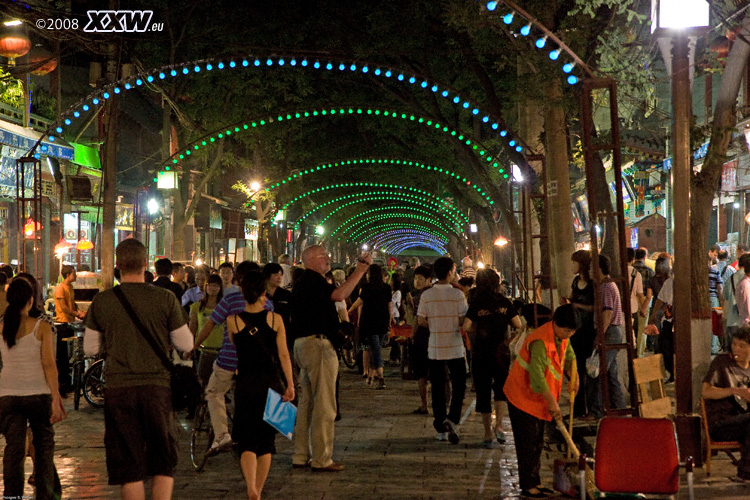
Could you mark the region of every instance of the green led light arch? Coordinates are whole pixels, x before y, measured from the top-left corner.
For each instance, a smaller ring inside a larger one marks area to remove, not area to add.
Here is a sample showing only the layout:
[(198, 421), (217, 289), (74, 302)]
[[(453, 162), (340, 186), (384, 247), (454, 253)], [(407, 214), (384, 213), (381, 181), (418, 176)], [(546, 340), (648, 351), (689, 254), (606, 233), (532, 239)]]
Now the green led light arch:
[[(433, 193), (417, 188), (390, 184), (366, 182), (355, 182), (353, 183), (338, 183), (310, 190), (296, 197), (282, 206), (279, 210), (286, 210), (296, 203), (311, 195), (331, 190), (336, 190), (350, 188), (373, 188), (396, 189), (403, 191), (405, 195), (419, 199), (424, 197), (425, 201), (434, 201), (442, 209), (452, 212), (456, 217), (460, 217), (468, 224), (469, 220), (461, 211)], [(368, 192), (360, 192), (360, 194), (385, 194), (389, 191), (370, 191)], [(416, 193), (421, 196), (413, 194)]]
[(347, 230), (357, 230), (369, 224), (392, 219), (405, 219), (413, 221), (418, 220), (425, 223), (431, 224), (437, 229), (450, 233), (442, 227), (440, 220), (414, 213), (398, 212), (378, 213), (385, 211), (390, 210), (394, 207), (378, 207), (357, 214), (349, 218), (338, 226), (335, 230), (330, 233), (331, 237), (335, 235), (340, 231), (344, 237)]
[[(401, 211), (406, 210), (413, 211), (432, 218), (436, 218), (437, 213), (433, 210), (426, 210), (418, 206), (413, 206), (416, 204), (411, 200), (397, 200), (401, 203), (406, 203), (406, 205), (395, 205), (383, 207), (378, 207), (378, 209), (385, 210), (396, 210)], [(362, 199), (358, 199), (344, 204), (332, 211), (320, 224), (321, 224), (341, 210), (370, 200)], [(438, 217), (437, 219), (441, 228), (448, 232), (457, 232), (460, 230), (453, 227), (446, 221)], [(297, 229), (301, 220), (298, 220), (294, 228)]]
[(425, 171), (442, 174), (453, 179), (463, 188), (468, 188), (473, 190), (492, 206), (494, 202), (484, 189), (475, 183), (458, 173), (442, 168), (417, 161), (404, 159), (398, 159), (383, 157), (361, 158), (347, 159), (329, 162), (325, 162), (308, 169), (302, 170), (297, 173), (288, 176), (284, 179), (271, 184), (265, 191), (270, 192), (286, 184), (288, 185), (309, 175), (323, 173), (328, 169), (332, 169), (337, 167), (366, 166), (378, 165), (403, 166), (418, 168)]
[[(455, 138), (479, 156), (484, 159), (487, 164), (496, 169), (501, 173), (506, 172), (501, 164), (489, 154), (488, 150), (458, 131), (440, 123), (411, 113), (406, 113), (388, 109), (353, 107), (333, 107), (331, 108), (291, 112), (285, 114), (267, 115), (260, 119), (238, 122), (215, 130), (190, 144), (167, 159), (165, 163), (175, 165), (181, 160), (190, 156), (203, 147), (215, 144), (218, 140), (244, 131), (274, 123), (299, 119), (331, 116), (352, 115), (399, 119), (423, 125), (430, 129), (441, 131)], [(273, 186), (278, 187), (287, 182), (281, 181)]]
[(428, 199), (423, 199), (416, 196), (394, 191), (377, 191), (366, 193), (357, 193), (340, 196), (319, 205), (304, 214), (294, 222), (296, 230), (301, 222), (318, 211), (334, 203), (349, 200), (354, 200), (335, 209), (319, 222), (320, 225), (324, 224), (328, 219), (342, 209), (353, 204), (368, 201), (392, 201), (395, 199), (403, 203), (410, 203), (433, 211), (427, 213), (443, 217), (458, 228), (462, 228), (464, 224), (457, 216), (452, 213), (445, 211), (440, 211), (444, 208), (438, 203)]

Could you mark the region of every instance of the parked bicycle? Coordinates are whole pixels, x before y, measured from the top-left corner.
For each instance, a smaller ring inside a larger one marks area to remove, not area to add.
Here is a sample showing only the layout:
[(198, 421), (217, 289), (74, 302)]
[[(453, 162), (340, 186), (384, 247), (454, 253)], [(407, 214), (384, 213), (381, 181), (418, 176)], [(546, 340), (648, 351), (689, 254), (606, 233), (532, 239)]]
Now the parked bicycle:
[(103, 358), (97, 360), (89, 366), (83, 377), (83, 394), (87, 402), (92, 406), (96, 408), (104, 408), (105, 383), (106, 369), (105, 361)]
[(71, 323), (66, 325), (76, 335), (62, 339), (65, 341), (73, 344), (73, 352), (70, 361), (74, 403), (74, 409), (78, 411), (80, 404), (80, 399), (84, 389), (84, 378), (87, 364), (90, 365), (99, 358), (84, 355), (83, 348), (83, 332), (85, 328), (84, 323)]
[(338, 352), (340, 358), (346, 367), (354, 370), (361, 361), (361, 353), (359, 349), (358, 335), (356, 334), (348, 337)]

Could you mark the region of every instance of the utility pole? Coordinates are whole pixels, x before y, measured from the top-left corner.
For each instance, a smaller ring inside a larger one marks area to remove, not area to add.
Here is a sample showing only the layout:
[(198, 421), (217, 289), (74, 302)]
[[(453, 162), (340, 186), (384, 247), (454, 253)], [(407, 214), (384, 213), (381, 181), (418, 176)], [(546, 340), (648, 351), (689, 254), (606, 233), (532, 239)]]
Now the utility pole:
[[(118, 94), (112, 93), (105, 106), (105, 133), (104, 156), (102, 179), (102, 196), (103, 202), (102, 215), (101, 256), (101, 272), (102, 282), (105, 289), (111, 288), (114, 284), (115, 246), (116, 194), (117, 170), (117, 146), (116, 142), (119, 110), (119, 99)], [(121, 48), (121, 42), (119, 38), (115, 38), (108, 44), (107, 77), (107, 83), (115, 83), (119, 76)], [(110, 10), (118, 10), (120, 0), (109, 0), (109, 6)]]

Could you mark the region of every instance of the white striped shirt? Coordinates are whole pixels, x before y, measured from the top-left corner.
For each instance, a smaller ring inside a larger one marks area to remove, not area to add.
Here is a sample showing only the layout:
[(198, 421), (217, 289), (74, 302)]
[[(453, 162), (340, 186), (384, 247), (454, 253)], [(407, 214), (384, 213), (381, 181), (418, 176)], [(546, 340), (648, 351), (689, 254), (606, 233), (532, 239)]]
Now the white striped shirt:
[(463, 291), (454, 288), (449, 284), (437, 284), (422, 293), (420, 300), (417, 315), (428, 319), (430, 334), (428, 348), (428, 358), (435, 360), (449, 360), (463, 357), (463, 342), (460, 330), (460, 322), (468, 310), (468, 306)]

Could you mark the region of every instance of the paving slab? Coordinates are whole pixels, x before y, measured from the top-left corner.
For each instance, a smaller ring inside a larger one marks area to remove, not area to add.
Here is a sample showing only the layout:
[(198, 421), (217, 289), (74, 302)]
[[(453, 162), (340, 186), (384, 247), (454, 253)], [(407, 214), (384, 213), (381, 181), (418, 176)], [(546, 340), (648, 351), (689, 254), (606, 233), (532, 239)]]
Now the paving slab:
[[(387, 389), (379, 391), (367, 386), (358, 374), (342, 366), (340, 388), (342, 420), (336, 424), (335, 460), (344, 464), (347, 469), (338, 473), (313, 473), (308, 469), (291, 469), (292, 444), (280, 435), (276, 440), (277, 449), (263, 495), (264, 499), (335, 500), (373, 498), (395, 500), (516, 499), (519, 495), (517, 466), (512, 433), (506, 432), (507, 443), (488, 450), (479, 446), (483, 436), (481, 416), (469, 410), (460, 428), (461, 442), (457, 445), (435, 441), (431, 416), (411, 414), (418, 405), (416, 382), (401, 380), (396, 367), (386, 366)], [(56, 425), (56, 461), (66, 499), (100, 499), (119, 498), (119, 488), (108, 486), (103, 441), (103, 413), (82, 401), (80, 411), (72, 410), (72, 399), (64, 401), (70, 418)], [(246, 499), (245, 486), (237, 458), (230, 452), (210, 458), (204, 472), (198, 473), (192, 469), (188, 456), (190, 423), (180, 414), (180, 461), (175, 477), (174, 499), (187, 500)], [(696, 499), (750, 499), (750, 486), (731, 482), (728, 478), (736, 472), (729, 459), (719, 455), (713, 460), (713, 475), (707, 478), (704, 469), (696, 469)], [(553, 445), (542, 453), (542, 480), (551, 486), (553, 461), (565, 455)], [(468, 389), (463, 408), (470, 408), (475, 395)], [(688, 498), (684, 486), (677, 498)], [(31, 474), (31, 461), (27, 460), (26, 475)], [(511, 424), (505, 416), (504, 427), (509, 432)], [(24, 494), (33, 496), (33, 489), (28, 485)], [(0, 437), (0, 452), (4, 447), (4, 439)]]

